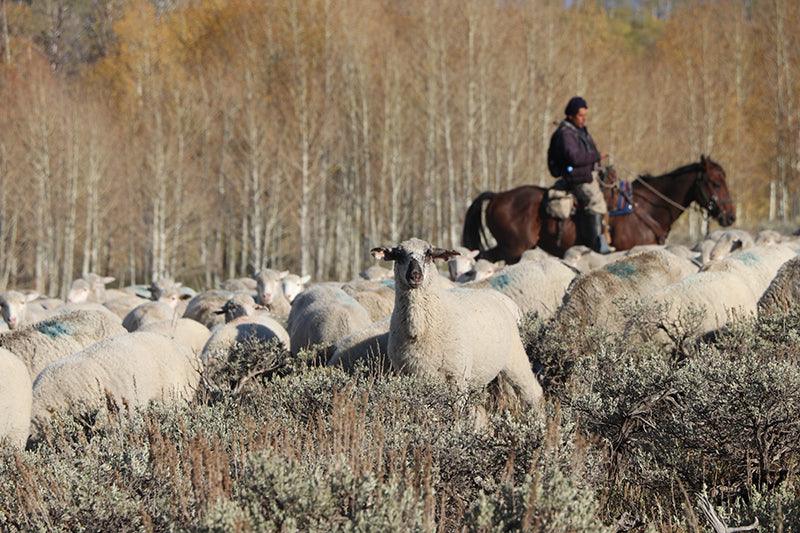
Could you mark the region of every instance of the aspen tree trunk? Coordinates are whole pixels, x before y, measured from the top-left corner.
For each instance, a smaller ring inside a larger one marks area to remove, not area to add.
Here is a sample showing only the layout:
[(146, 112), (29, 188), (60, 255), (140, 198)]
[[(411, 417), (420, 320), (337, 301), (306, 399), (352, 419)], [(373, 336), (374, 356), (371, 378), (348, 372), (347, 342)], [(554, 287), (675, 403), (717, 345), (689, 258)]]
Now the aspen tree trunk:
[(362, 229), (362, 213), (363, 199), (359, 197), (361, 193), (359, 174), (359, 168), (363, 151), (360, 146), (358, 111), (358, 105), (356, 92), (357, 78), (354, 65), (348, 61), (346, 65), (348, 120), (348, 130), (350, 134), (350, 144), (351, 156), (347, 158), (349, 165), (348, 174), (350, 187), (348, 197), (351, 204), (350, 211), (352, 215), (347, 249), (353, 253), (347, 256), (347, 262), (358, 265), (360, 261), (360, 244), (359, 233)]
[[(480, 188), (482, 192), (490, 189), (489, 144), (488, 89), (487, 61), (480, 61), (480, 93), (479, 97), (480, 103), (480, 153), (481, 175), (481, 184)], [(489, 47), (488, 32), (484, 29), (482, 33), (482, 50), (485, 54)]]
[(328, 231), (328, 216), (321, 216), (331, 208), (328, 204), (328, 191), (329, 165), (331, 146), (331, 129), (330, 116), (333, 111), (332, 93), (333, 87), (333, 61), (331, 51), (332, 36), (331, 11), (331, 0), (323, 0), (323, 18), (324, 22), (323, 39), (323, 76), (321, 126), (321, 140), (318, 155), (318, 183), (320, 184), (317, 196), (316, 239), (316, 247), (314, 277), (319, 280), (324, 278), (329, 269), (330, 259), (328, 251), (329, 240)]
[(130, 233), (129, 236), (128, 262), (129, 276), (130, 276), (129, 283), (130, 285), (136, 284), (136, 259), (135, 240), (132, 233)]
[(475, 43), (478, 20), (475, 2), (471, 1), (466, 5), (467, 13), (467, 99), (465, 123), (466, 127), (466, 144), (464, 156), (464, 169), (461, 200), (467, 200), (475, 194), (475, 180), (473, 164), (476, 128), (476, 70), (476, 47)]
[(427, 230), (433, 239), (441, 227), (442, 212), (441, 199), (438, 193), (436, 170), (436, 163), (437, 155), (436, 150), (437, 128), (436, 120), (437, 106), (437, 83), (435, 77), (437, 65), (435, 45), (436, 39), (430, 1), (426, 2), (424, 14), (427, 48), (426, 52), (425, 73), (426, 94), (425, 98), (426, 118), (426, 134), (424, 174), (425, 190), (420, 216), (423, 231)]
[(401, 179), (400, 166), (402, 134), (400, 122), (401, 118), (400, 87), (400, 76), (398, 67), (394, 63), (390, 94), (390, 111), (387, 120), (391, 126), (387, 133), (391, 138), (391, 150), (389, 168), (391, 197), (390, 204), (390, 239), (393, 244), (400, 240), (400, 223), (401, 197), (403, 186)]
[(507, 167), (505, 188), (509, 189), (512, 187), (516, 163), (516, 145), (519, 134), (519, 123), (518, 114), (520, 99), (518, 88), (518, 83), (515, 79), (511, 82), (508, 113), (508, 130), (506, 142), (506, 159)]
[[(239, 266), (242, 270), (239, 274), (249, 273), (253, 270), (258, 270), (260, 266), (249, 261), (249, 218), (245, 211), (241, 217), (240, 252)], [(249, 193), (249, 185), (246, 192), (245, 198), (242, 202), (242, 206), (245, 207), (248, 205)], [(235, 274), (231, 277), (237, 276)]]
[(208, 236), (207, 220), (204, 216), (199, 222), (200, 228), (200, 259), (201, 263), (204, 267), (204, 279), (205, 287), (212, 288), (212, 273), (213, 269), (212, 260), (209, 253)]
[[(203, 183), (211, 183), (212, 178), (211, 165), (211, 137), (213, 113), (204, 77), (201, 75), (199, 86), (201, 90), (201, 100), (203, 107), (207, 112), (203, 114), (202, 136), (201, 149), (202, 156), (201, 175)], [(203, 217), (200, 223), (201, 234), (200, 239), (200, 250), (201, 262), (204, 266), (204, 278), (205, 288), (214, 287), (214, 277), (220, 268), (219, 257), (215, 255), (216, 245), (212, 236), (210, 240), (207, 218)], [(218, 222), (215, 226), (219, 228), (222, 224)]]
[(7, 239), (5, 232), (3, 235), (6, 244), (3, 258), (2, 273), (2, 278), (0, 278), (0, 286), (4, 288), (8, 288), (10, 279), (15, 285), (18, 260), (16, 243), (17, 241), (18, 216), (15, 212), (12, 216), (7, 233)]
[(392, 115), (392, 92), (393, 82), (392, 78), (395, 66), (391, 58), (388, 58), (384, 68), (383, 77), (383, 119), (381, 135), (381, 148), (379, 178), (378, 204), (383, 206), (383, 213), (389, 212), (389, 217), (380, 217), (386, 222), (388, 218), (388, 224), (383, 224), (379, 236), (380, 240), (387, 237), (393, 239), (393, 231), (391, 211), (392, 207), (391, 202), (388, 197), (391, 193), (392, 184), (389, 173), (390, 160), (393, 142), (391, 138)]
[(714, 84), (719, 82), (716, 80), (710, 80), (711, 72), (708, 63), (708, 32), (701, 32), (701, 43), (700, 74), (700, 93), (703, 103), (703, 117), (702, 121), (703, 139), (703, 154), (712, 154), (714, 146), (714, 130), (717, 114), (718, 100), (714, 99), (712, 93)]
[(67, 167), (67, 215), (64, 236), (63, 267), (63, 272), (60, 295), (61, 299), (66, 299), (73, 277), (74, 253), (77, 216), (78, 176), (80, 171), (79, 166), (79, 157), (77, 123), (77, 116), (73, 116), (70, 121), (68, 160)]
[(542, 110), (541, 135), (541, 139), (540, 152), (542, 173), (539, 182), (540, 187), (545, 185), (545, 173), (544, 171), (547, 167), (546, 155), (549, 144), (550, 137), (554, 129), (551, 123), (553, 120), (553, 85), (552, 78), (554, 73), (555, 51), (555, 32), (552, 8), (546, 7), (544, 10), (545, 23), (544, 24), (545, 62), (542, 74), (544, 82), (542, 91), (544, 95), (544, 102)]
[(47, 222), (47, 215), (49, 207), (49, 196), (48, 191), (52, 175), (51, 166), (50, 135), (50, 126), (47, 121), (46, 108), (47, 104), (42, 93), (44, 89), (40, 87), (36, 104), (32, 134), (33, 144), (29, 152), (36, 182), (37, 190), (35, 207), (36, 219), (36, 225), (35, 264), (34, 268), (35, 290), (41, 294), (45, 294), (49, 252), (49, 246), (51, 242), (48, 227), (52, 227)]
[(443, 121), (443, 131), (447, 169), (447, 183), (448, 217), (446, 228), (446, 241), (452, 246), (458, 245), (458, 229), (459, 223), (456, 206), (456, 173), (451, 130), (451, 117), (449, 104), (450, 94), (447, 59), (447, 49), (444, 31), (444, 21), (440, 20), (439, 25), (438, 51), (440, 80), (442, 92), (441, 105)]
[(257, 109), (255, 90), (255, 82), (251, 68), (251, 64), (249, 61), (245, 73), (245, 112), (247, 147), (246, 179), (249, 180), (249, 199), (248, 212), (250, 219), (250, 240), (251, 253), (250, 262), (258, 269), (263, 266), (262, 247), (262, 198), (263, 194), (262, 183), (262, 151), (264, 147), (262, 141), (263, 136), (260, 127), (260, 119)]
[(7, 188), (9, 171), (7, 149), (5, 144), (0, 143), (0, 290), (5, 290), (8, 286), (9, 276), (11, 272), (12, 261), (15, 256), (16, 248), (15, 221), (12, 221), (8, 208), (8, 199)]
[(97, 270), (99, 236), (98, 232), (99, 220), (99, 194), (100, 160), (99, 149), (97, 145), (97, 130), (91, 129), (89, 133), (89, 139), (87, 147), (87, 163), (85, 185), (86, 199), (83, 256), (83, 262), (81, 271), (83, 276)]
[(310, 154), (309, 95), (306, 62), (300, 47), (300, 27), (298, 19), (297, 5), (292, 2), (290, 10), (290, 25), (291, 23), (294, 57), (294, 67), (297, 78), (296, 83), (297, 87), (293, 89), (295, 100), (295, 107), (298, 114), (300, 134), (301, 205), (300, 206), (300, 265), (301, 275), (307, 275), (310, 270), (310, 257), (309, 250), (310, 244), (309, 209), (311, 198), (310, 175)]
[(186, 95), (182, 95), (179, 91), (175, 91), (174, 98), (175, 105), (176, 137), (176, 150), (174, 168), (172, 203), (169, 207), (169, 212), (173, 215), (169, 233), (171, 237), (171, 246), (165, 250), (167, 272), (174, 276), (177, 271), (177, 262), (179, 258), (183, 257), (182, 244), (184, 237), (184, 206), (185, 202), (184, 193), (184, 187), (186, 172), (186, 159), (188, 128), (187, 123), (188, 119), (186, 105), (188, 105)]
[(164, 134), (163, 116), (158, 102), (154, 106), (154, 127), (152, 149), (153, 147), (153, 174), (155, 189), (155, 195), (153, 201), (153, 266), (151, 270), (152, 280), (165, 276), (166, 266), (165, 256), (166, 240), (167, 179), (166, 172), (166, 140)]
[[(532, 24), (527, 28), (526, 49), (526, 80), (527, 84), (525, 94), (529, 96), (528, 104), (526, 109), (527, 129), (525, 137), (523, 141), (525, 145), (527, 172), (533, 176), (526, 176), (527, 183), (533, 183), (532, 177), (539, 176), (537, 182), (542, 179), (541, 175), (545, 167), (544, 164), (540, 164), (539, 158), (536, 153), (536, 146), (533, 141), (536, 137), (536, 129), (538, 122), (535, 115), (536, 101), (534, 97), (538, 84), (536, 80), (536, 46), (535, 37), (538, 32), (536, 28)], [(537, 16), (535, 14), (530, 18), (532, 19)], [(534, 3), (530, 5), (534, 8)]]
[(778, 215), (783, 223), (788, 221), (787, 205), (788, 201), (788, 188), (787, 184), (790, 164), (789, 157), (790, 151), (787, 146), (789, 142), (789, 105), (787, 101), (792, 83), (786, 47), (785, 17), (785, 4), (783, 0), (775, 0), (775, 27), (776, 65), (778, 73), (776, 86), (777, 90), (777, 99), (775, 103), (776, 115), (775, 114), (778, 146), (777, 160), (778, 168), (778, 177), (780, 192), (780, 199), (778, 203)]
[(2, 24), (0, 27), (1, 32), (2, 30), (3, 38), (4, 60), (7, 65), (10, 65), (12, 59), (10, 38), (7, 17), (7, 0), (0, 0), (0, 14), (2, 17)]
[[(370, 122), (370, 116), (367, 91), (368, 87), (365, 81), (364, 77), (363, 69), (359, 69), (359, 85), (361, 89), (361, 126), (362, 148), (362, 157), (364, 185), (364, 216), (366, 227), (362, 233), (367, 239), (369, 243), (373, 243), (377, 241), (377, 225), (375, 208), (375, 204), (373, 196), (373, 187), (371, 167), (371, 138), (369, 126)], [(363, 248), (357, 252), (357, 264), (360, 265), (367, 252)]]

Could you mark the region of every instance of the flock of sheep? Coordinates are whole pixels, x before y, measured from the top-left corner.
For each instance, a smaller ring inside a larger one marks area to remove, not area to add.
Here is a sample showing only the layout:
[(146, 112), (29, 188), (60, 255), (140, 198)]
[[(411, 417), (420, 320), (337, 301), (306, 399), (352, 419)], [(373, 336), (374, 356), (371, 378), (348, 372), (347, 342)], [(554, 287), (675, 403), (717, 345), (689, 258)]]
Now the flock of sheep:
[(110, 278), (91, 274), (74, 282), (66, 302), (23, 291), (0, 292), (0, 305), (7, 330), (0, 333), (0, 438), (22, 448), (53, 413), (76, 404), (102, 401), (107, 395), (134, 407), (153, 401), (186, 402), (197, 392), (203, 367), (227, 357), (237, 341), (278, 339), (293, 354), (316, 345), (327, 363), (351, 371), (358, 362), (371, 361), (398, 372), (440, 378), (459, 390), (478, 389), (501, 377), (525, 404), (535, 408), (544, 396), (519, 337), (518, 322), (524, 314), (534, 312), (554, 327), (597, 327), (657, 338), (657, 331), (635, 331), (643, 326), (628, 311), (630, 302), (661, 309), (676, 320), (690, 308), (702, 311), (693, 327), (697, 335), (714, 331), (738, 315), (787, 311), (800, 297), (800, 239), (765, 230), (755, 237), (741, 230), (715, 231), (693, 249), (682, 246), (646, 246), (601, 257), (584, 247), (573, 247), (562, 260), (537, 250), (527, 251), (519, 263), (507, 266), (474, 259), (477, 253), (467, 250), (443, 250), (417, 238), (372, 250), (374, 258), (394, 263), (391, 270), (375, 264), (353, 281), (310, 283), (310, 278), (264, 268), (251, 278), (229, 279), (218, 288), (198, 293), (169, 279), (155, 280), (151, 285), (109, 289)]

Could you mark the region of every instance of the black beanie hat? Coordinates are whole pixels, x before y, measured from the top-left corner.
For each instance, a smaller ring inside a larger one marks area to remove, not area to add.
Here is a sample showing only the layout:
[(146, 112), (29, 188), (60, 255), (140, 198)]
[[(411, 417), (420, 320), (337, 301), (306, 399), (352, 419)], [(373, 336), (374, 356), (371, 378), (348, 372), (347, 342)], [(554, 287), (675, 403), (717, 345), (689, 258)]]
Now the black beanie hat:
[(576, 96), (570, 99), (565, 109), (565, 116), (572, 116), (576, 115), (581, 108), (589, 108), (586, 102), (581, 96)]

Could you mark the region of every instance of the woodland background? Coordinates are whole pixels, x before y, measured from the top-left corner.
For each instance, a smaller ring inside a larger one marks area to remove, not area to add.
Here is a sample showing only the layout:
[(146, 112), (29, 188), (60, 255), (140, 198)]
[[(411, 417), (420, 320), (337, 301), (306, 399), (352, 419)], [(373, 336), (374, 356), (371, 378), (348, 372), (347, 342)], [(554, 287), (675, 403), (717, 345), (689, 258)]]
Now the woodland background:
[[(589, 126), (602, 151), (611, 153), (621, 175), (665, 172), (709, 154), (724, 166), (737, 204), (740, 225), (753, 228), (768, 224), (792, 227), (800, 212), (800, 2), (789, 0), (651, 1), (441, 0), (0, 0), (0, 285), (27, 286), (62, 297), (74, 276), (90, 271), (109, 273), (125, 285), (165, 274), (202, 286), (246, 272), (249, 265), (277, 266), (323, 278), (346, 279), (361, 270), (371, 246), (415, 235), (443, 245), (458, 244), (465, 207), (478, 192), (526, 183), (548, 184), (545, 147), (568, 97), (581, 93), (590, 103)], [(683, 219), (680, 231), (695, 238), (703, 225), (697, 213)]]

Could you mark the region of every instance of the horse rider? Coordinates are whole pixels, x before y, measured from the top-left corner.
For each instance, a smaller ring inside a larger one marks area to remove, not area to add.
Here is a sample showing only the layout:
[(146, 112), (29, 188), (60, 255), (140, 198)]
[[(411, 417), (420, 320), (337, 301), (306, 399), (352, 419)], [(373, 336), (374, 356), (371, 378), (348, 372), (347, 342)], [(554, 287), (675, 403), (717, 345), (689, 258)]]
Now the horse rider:
[(606, 254), (612, 251), (603, 233), (603, 220), (607, 212), (606, 202), (600, 187), (599, 162), (607, 156), (600, 154), (586, 127), (588, 105), (582, 97), (576, 96), (570, 99), (565, 109), (565, 119), (561, 121), (551, 138), (548, 150), (548, 167), (553, 177), (563, 178), (584, 209), (578, 216), (579, 234), (586, 238), (590, 247), (601, 254)]

